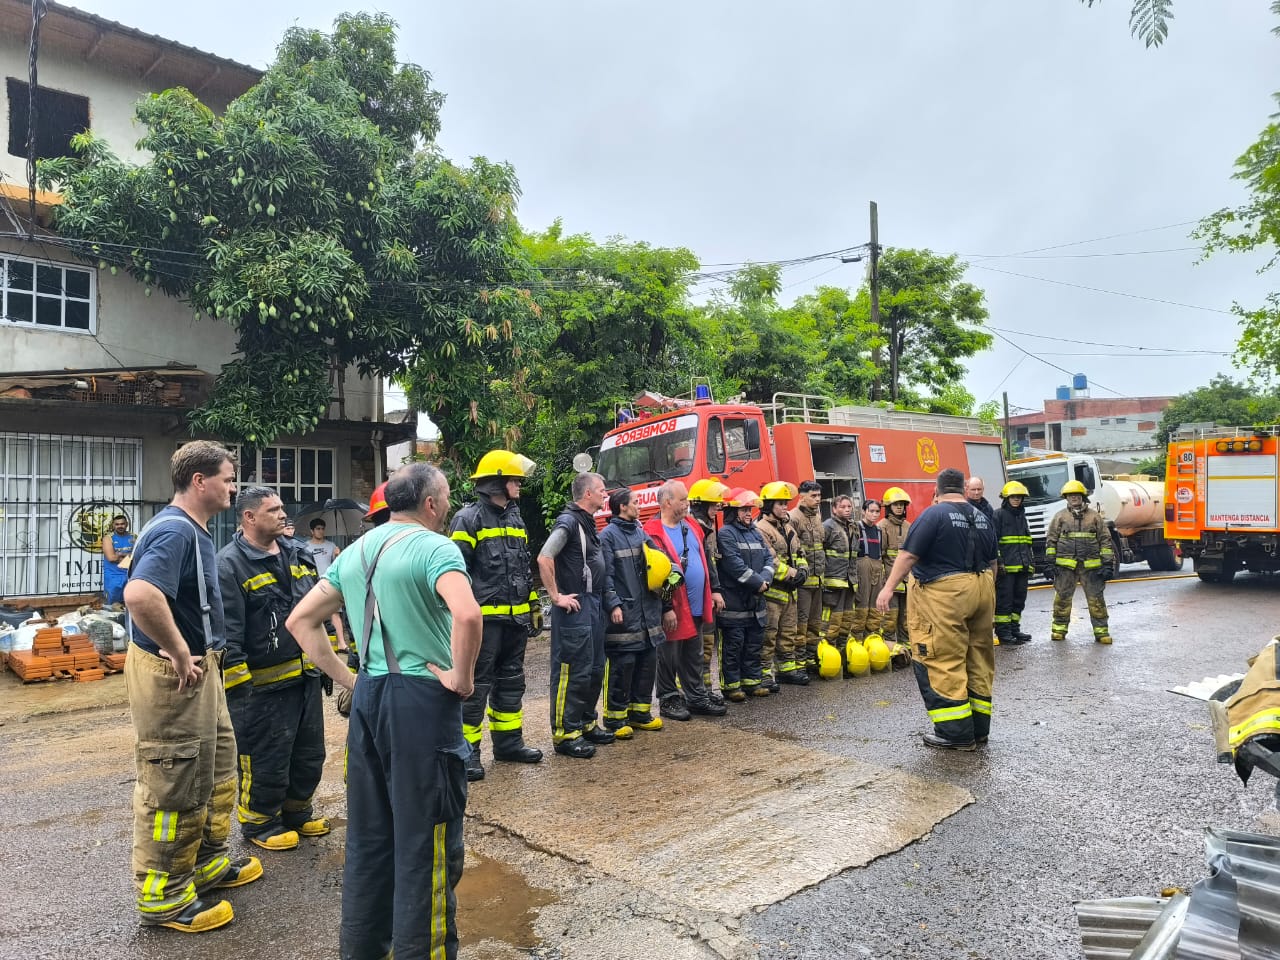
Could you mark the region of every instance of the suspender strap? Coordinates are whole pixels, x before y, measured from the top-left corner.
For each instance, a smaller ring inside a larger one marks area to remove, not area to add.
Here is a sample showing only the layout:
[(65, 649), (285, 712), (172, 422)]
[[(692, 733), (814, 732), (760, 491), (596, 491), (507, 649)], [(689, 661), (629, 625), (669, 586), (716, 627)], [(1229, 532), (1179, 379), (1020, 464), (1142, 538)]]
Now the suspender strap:
[[(360, 661), (363, 669), (367, 670), (369, 650), (374, 621), (378, 618), (378, 605), (373, 586), (373, 577), (380, 559), (387, 548), (414, 533), (413, 528), (396, 533), (383, 542), (365, 572), (366, 587), (364, 605), (364, 619), (362, 635), (360, 643)], [(384, 654), (389, 672), (395, 674), (402, 672), (386, 632), (379, 623), (379, 631), (382, 637)], [(362, 545), (360, 558), (365, 559), (365, 550)]]
[[(199, 532), (191, 521), (184, 516), (176, 516), (171, 514), (155, 517), (144, 526), (135, 543), (133, 555), (135, 559), (140, 553), (147, 534), (161, 525), (168, 523), (179, 523), (192, 529), (199, 599), (206, 652), (213, 646), (213, 635), (211, 617), (211, 606), (209, 602), (199, 541)], [(134, 626), (131, 614), (128, 618), (128, 631), (130, 642), (134, 641)]]

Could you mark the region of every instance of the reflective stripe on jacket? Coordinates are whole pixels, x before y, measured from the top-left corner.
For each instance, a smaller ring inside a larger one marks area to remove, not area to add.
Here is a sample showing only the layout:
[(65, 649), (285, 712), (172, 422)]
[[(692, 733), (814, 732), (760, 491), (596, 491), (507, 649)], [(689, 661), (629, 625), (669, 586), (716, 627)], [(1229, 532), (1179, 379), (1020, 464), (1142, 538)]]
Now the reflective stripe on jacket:
[(844, 522), (833, 516), (827, 519), (823, 524), (824, 536), (823, 540), (825, 569), (823, 578), (826, 586), (831, 589), (845, 589), (853, 586), (855, 579), (856, 546), (854, 525), (855, 521)]
[(763, 537), (753, 524), (747, 526), (734, 522), (723, 526), (717, 534), (717, 552), (720, 584), (727, 611), (757, 613), (763, 615), (764, 601), (760, 591), (761, 585), (771, 581), (775, 570), (772, 555)]
[(499, 617), (527, 624), (531, 618), (531, 602), (537, 603), (533, 588), (532, 567), (527, 534), (517, 501), (509, 501), (504, 508), (497, 507), (486, 494), (478, 494), (477, 499), (461, 508), (452, 521), (449, 535), (460, 549), (471, 580), (472, 591), (485, 617)]
[(1061, 510), (1051, 521), (1046, 537), (1046, 557), (1059, 566), (1074, 569), (1096, 569), (1112, 561), (1114, 555), (1111, 537), (1105, 521), (1097, 511), (1087, 507), (1077, 515), (1069, 509)]
[(1024, 508), (1013, 508), (1006, 503), (996, 511), (995, 524), (999, 562), (1008, 573), (1032, 572), (1034, 565), (1034, 556), (1029, 525)]
[(825, 571), (824, 532), (823, 522), (818, 508), (807, 508), (799, 506), (790, 511), (791, 524), (800, 540), (801, 552), (807, 562), (809, 574), (803, 585), (808, 588), (817, 588), (821, 586), (821, 581)]
[(612, 517), (599, 536), (605, 567), (604, 608), (610, 615), (614, 609), (622, 608), (623, 622), (615, 625), (610, 616), (606, 618), (605, 644), (616, 650), (641, 650), (661, 643), (663, 639), (662, 621), (663, 604), (658, 594), (649, 590), (647, 584), (647, 567), (643, 547), (650, 541), (637, 522)]

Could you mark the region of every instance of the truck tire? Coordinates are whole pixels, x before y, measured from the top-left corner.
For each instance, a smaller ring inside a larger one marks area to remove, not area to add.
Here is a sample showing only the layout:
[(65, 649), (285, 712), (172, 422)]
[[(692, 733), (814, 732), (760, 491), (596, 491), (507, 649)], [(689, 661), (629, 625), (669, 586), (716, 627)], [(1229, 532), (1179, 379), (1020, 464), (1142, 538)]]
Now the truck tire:
[(1183, 566), (1183, 558), (1181, 553), (1173, 543), (1165, 543), (1145, 548), (1144, 557), (1150, 569), (1156, 572), (1172, 572), (1181, 570)]
[(1218, 584), (1228, 584), (1234, 579), (1239, 568), (1238, 562), (1234, 556), (1227, 555), (1223, 560), (1220, 566), (1204, 570), (1196, 569), (1197, 575), (1202, 582)]

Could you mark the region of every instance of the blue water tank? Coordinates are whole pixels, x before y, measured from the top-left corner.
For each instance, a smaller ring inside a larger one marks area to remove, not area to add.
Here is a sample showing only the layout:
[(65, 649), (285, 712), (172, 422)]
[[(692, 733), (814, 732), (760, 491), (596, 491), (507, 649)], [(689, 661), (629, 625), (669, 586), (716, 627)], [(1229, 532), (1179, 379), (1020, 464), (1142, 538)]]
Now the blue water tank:
[(1087, 376), (1083, 374), (1074, 374), (1072, 385), (1073, 389), (1082, 391), (1088, 389), (1088, 383)]
[(1056, 390), (1056, 399), (1062, 401), (1071, 399), (1071, 388), (1065, 385), (1059, 385)]

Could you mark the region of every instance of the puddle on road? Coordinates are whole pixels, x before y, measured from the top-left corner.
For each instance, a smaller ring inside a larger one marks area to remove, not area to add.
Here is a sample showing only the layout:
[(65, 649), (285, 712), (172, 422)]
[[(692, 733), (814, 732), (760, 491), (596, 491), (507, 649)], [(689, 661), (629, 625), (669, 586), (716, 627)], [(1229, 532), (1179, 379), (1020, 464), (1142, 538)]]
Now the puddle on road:
[(520, 873), (506, 864), (489, 858), (468, 849), (462, 878), (457, 888), (458, 911), (457, 924), (464, 943), (473, 944), (490, 938), (523, 950), (531, 949), (541, 944), (532, 927), (539, 909), (556, 901), (556, 896), (549, 891), (530, 886)]

